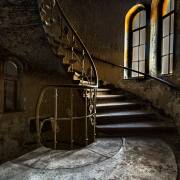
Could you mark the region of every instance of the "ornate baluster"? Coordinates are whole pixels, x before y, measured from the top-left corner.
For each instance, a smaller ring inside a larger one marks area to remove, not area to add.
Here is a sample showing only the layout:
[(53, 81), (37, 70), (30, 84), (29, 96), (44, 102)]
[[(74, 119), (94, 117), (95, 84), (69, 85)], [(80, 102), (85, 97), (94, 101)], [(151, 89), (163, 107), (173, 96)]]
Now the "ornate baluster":
[(72, 87), (70, 91), (71, 95), (70, 93), (71, 101), (71, 149), (73, 149), (74, 143), (74, 129), (73, 125), (74, 127), (73, 116), (73, 90)]
[(88, 113), (88, 107), (87, 94), (87, 89), (85, 89), (85, 117), (86, 115), (85, 120), (85, 144), (88, 145), (88, 117), (87, 119)]
[(85, 63), (84, 65), (85, 61), (85, 51), (83, 49), (82, 58), (82, 66), (81, 79), (83, 83), (85, 70), (84, 67), (85, 69)]
[(56, 149), (57, 141), (57, 134), (56, 133), (57, 129), (57, 125), (58, 113), (57, 115), (58, 109), (58, 90), (56, 87), (55, 92), (55, 101), (54, 116), (54, 149)]
[(70, 62), (71, 66), (71, 70), (73, 73), (73, 67), (74, 55), (74, 47), (72, 45), (71, 52), (72, 53), (71, 56)]
[(97, 92), (95, 88), (94, 90), (93, 103), (94, 103), (93, 106), (94, 120), (93, 124), (94, 126), (94, 142), (96, 139), (96, 94)]
[(55, 0), (51, 0), (50, 7), (51, 12), (50, 19), (50, 24), (51, 24), (56, 21), (54, 19), (53, 16), (53, 10), (56, 4)]
[(72, 43), (71, 52), (71, 60), (70, 58), (69, 62), (71, 65), (71, 70), (73, 73), (73, 64), (76, 63), (76, 60), (74, 56), (75, 55), (74, 52), (75, 54), (74, 50), (75, 42), (75, 38), (73, 35), (72, 39)]
[(90, 85), (94, 84), (92, 82), (93, 70), (91, 65), (90, 76)]

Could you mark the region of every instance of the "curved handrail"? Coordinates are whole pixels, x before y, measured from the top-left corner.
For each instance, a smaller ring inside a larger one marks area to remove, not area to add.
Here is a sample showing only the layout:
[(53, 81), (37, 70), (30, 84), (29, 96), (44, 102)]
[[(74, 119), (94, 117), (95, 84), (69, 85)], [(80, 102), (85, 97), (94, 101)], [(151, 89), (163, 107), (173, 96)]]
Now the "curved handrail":
[(96, 67), (94, 62), (90, 54), (90, 53), (80, 37), (76, 31), (71, 24), (70, 21), (65, 14), (62, 7), (61, 6), (59, 1), (58, 0), (54, 0), (54, 3), (57, 4), (57, 7), (63, 19), (67, 24), (70, 29), (73, 33), (74, 37), (77, 38), (77, 39), (85, 52), (85, 53), (90, 61), (89, 61), (92, 67), (93, 73), (94, 71), (95, 79), (95, 84), (91, 87), (98, 87), (98, 75)]
[(63, 17), (68, 24), (71, 29), (74, 33), (76, 37), (79, 41), (82, 46), (86, 52), (88, 57), (89, 57), (91, 64), (93, 68), (93, 70), (95, 73), (95, 83), (97, 88), (98, 86), (98, 76), (96, 67), (94, 62), (88, 50), (80, 37), (76, 31), (72, 26), (69, 20), (65, 14), (63, 10), (60, 5), (59, 1), (57, 0), (56, 1), (56, 2), (58, 6), (59, 10), (61, 13)]
[(161, 82), (161, 83), (166, 85), (171, 88), (177, 91), (180, 91), (180, 87), (178, 87), (174, 84), (170, 82), (160, 78), (144, 73), (127, 67), (125, 67), (122, 65), (117, 65), (110, 62), (108, 62), (99, 58), (94, 57), (94, 59), (103, 63), (113, 66), (126, 70), (140, 74), (148, 78), (153, 79), (159, 82)]

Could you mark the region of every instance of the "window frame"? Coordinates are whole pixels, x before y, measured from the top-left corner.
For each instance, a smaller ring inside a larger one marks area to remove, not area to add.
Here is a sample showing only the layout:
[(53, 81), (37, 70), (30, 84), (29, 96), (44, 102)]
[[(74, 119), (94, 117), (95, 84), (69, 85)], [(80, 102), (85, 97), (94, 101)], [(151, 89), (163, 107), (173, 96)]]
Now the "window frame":
[[(149, 55), (149, 45), (148, 41), (150, 37), (150, 35), (149, 30), (150, 32), (149, 25), (149, 18), (150, 16), (149, 11), (150, 13), (149, 9), (151, 9), (151, 8), (142, 4), (140, 4), (141, 8), (140, 6), (136, 11), (131, 14), (130, 20), (128, 24), (129, 28), (130, 29), (128, 33), (128, 37), (129, 37), (127, 42), (128, 44), (128, 54), (127, 58), (128, 66), (130, 68), (132, 68), (132, 57), (133, 53), (132, 49), (133, 33), (133, 28), (132, 28), (134, 16), (135, 17), (139, 12), (144, 10), (146, 13), (146, 23), (145, 27), (146, 31), (146, 36), (145, 41), (146, 39), (145, 48), (145, 68), (144, 73), (147, 74), (149, 73), (149, 65), (148, 67), (149, 61), (148, 57)], [(146, 76), (141, 76), (141, 75), (136, 77), (132, 77), (132, 73), (129, 69), (128, 72), (128, 76), (124, 79), (131, 80), (132, 79), (139, 80), (143, 80), (147, 78)]]
[[(169, 12), (165, 15), (163, 17), (162, 11), (163, 13), (163, 6), (164, 0), (162, 0), (158, 8), (160, 13), (158, 28), (158, 39), (159, 43), (158, 44), (159, 48), (157, 49), (158, 57), (161, 59), (159, 60), (157, 65), (158, 67), (158, 77), (174, 76), (175, 64), (175, 35), (176, 33), (175, 28), (176, 20), (175, 22), (176, 12), (176, 0), (174, 0), (174, 9)], [(169, 24), (169, 33), (168, 35), (163, 37), (163, 20), (169, 16), (170, 17)], [(162, 47), (163, 42), (163, 38), (166, 38), (164, 37), (169, 37), (169, 46), (168, 50), (169, 50), (168, 54), (164, 55), (162, 55), (162, 51), (163, 51)], [(164, 56), (168, 56), (168, 73), (166, 74), (162, 73), (162, 57), (166, 57)], [(173, 28), (174, 26), (174, 31), (175, 32), (171, 33), (171, 15), (174, 14), (174, 21)], [(173, 34), (174, 35), (173, 40), (173, 53), (170, 52), (171, 44), (171, 34)], [(170, 73), (170, 55), (173, 55), (172, 63), (173, 63), (172, 69), (172, 73)]]
[[(4, 79), (3, 77), (4, 83), (3, 82), (4, 86), (4, 97), (3, 110), (5, 113), (9, 113), (18, 112), (23, 110), (22, 107), (22, 100), (21, 91), (22, 81), (21, 81), (23, 69), (21, 64), (18, 62), (10, 59), (10, 60), (5, 61), (3, 67), (4, 65), (3, 72), (4, 76), (3, 74)], [(11, 109), (7, 107), (6, 106), (6, 95), (7, 93), (6, 82), (9, 82), (7, 81), (15, 83), (14, 84), (13, 94), (14, 99), (13, 101), (14, 107), (15, 108)], [(6, 74), (5, 69), (5, 64), (9, 62), (10, 62), (14, 64), (17, 68), (17, 76), (14, 77), (10, 75)]]
[[(141, 11), (145, 11), (145, 13), (146, 15), (147, 16), (147, 13), (146, 9), (141, 9), (141, 10), (134, 14), (133, 19), (132, 17), (131, 28), (131, 32), (130, 30), (131, 38), (131, 48), (128, 49), (131, 51), (131, 58), (128, 60), (131, 61), (130, 65), (131, 69), (133, 69), (132, 66), (133, 66), (133, 62), (139, 63), (138, 64), (138, 70), (140, 73), (139, 64), (140, 66), (140, 62), (144, 62), (145, 65), (146, 63), (145, 64), (146, 60), (146, 52), (147, 36), (147, 17), (146, 18), (146, 21), (144, 26), (140, 27), (141, 19), (141, 15), (139, 18), (139, 27), (135, 29), (133, 29), (133, 21), (137, 14), (141, 13)], [(139, 36), (138, 43), (138, 45), (133, 46), (133, 34), (134, 32), (138, 32)], [(140, 47), (144, 45), (145, 47), (144, 46), (145, 53), (144, 51), (145, 55), (145, 59), (144, 60), (140, 60), (139, 57), (140, 52), (139, 51)], [(134, 61), (133, 60), (133, 49), (135, 48), (138, 47), (138, 60)], [(142, 41), (140, 39), (141, 35), (140, 37), (141, 33), (141, 29), (142, 30), (144, 29), (145, 31), (145, 43), (143, 44), (139, 43)], [(133, 77), (132, 74), (135, 72), (131, 72), (130, 77), (133, 78), (143, 78), (144, 76), (138, 73), (134, 73), (138, 75)], [(146, 64), (144, 68), (144, 74), (146, 71)]]

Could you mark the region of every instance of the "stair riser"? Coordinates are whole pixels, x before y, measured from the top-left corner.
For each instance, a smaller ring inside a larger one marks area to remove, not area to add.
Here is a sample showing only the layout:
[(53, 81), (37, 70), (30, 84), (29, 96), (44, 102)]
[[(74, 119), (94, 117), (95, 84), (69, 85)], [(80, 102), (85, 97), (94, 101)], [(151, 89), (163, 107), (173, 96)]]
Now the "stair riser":
[(121, 96), (123, 97), (113, 98), (97, 98), (97, 103), (106, 103), (119, 102), (123, 101), (128, 100), (126, 96)]
[(115, 112), (125, 110), (135, 110), (139, 109), (137, 110), (141, 109), (141, 105), (131, 105), (125, 106), (127, 105), (123, 106), (116, 106), (102, 107), (97, 107), (97, 113), (105, 113), (109, 111), (111, 112)]
[(108, 95), (112, 93), (109, 91), (97, 91), (97, 95)]
[(129, 122), (139, 122), (156, 121), (157, 119), (153, 116), (126, 116), (124, 117), (97, 117), (96, 119), (97, 125), (112, 124), (126, 123)]
[(117, 94), (124, 94), (124, 92), (122, 91), (115, 91), (111, 90), (109, 91), (97, 91), (97, 95), (104, 95)]
[(119, 137), (136, 136), (158, 136), (162, 134), (170, 134), (168, 133), (174, 134), (178, 132), (173, 127), (171, 128), (167, 127), (169, 128), (164, 127), (166, 128), (161, 128), (157, 127), (157, 128), (127, 128), (121, 129), (123, 128), (119, 129), (96, 129), (97, 135), (97, 137)]

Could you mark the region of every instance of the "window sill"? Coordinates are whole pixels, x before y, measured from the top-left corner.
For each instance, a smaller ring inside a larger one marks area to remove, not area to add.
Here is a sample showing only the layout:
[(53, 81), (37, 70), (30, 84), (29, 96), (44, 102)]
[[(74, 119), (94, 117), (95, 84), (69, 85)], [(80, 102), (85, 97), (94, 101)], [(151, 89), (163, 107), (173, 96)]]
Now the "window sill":
[(173, 72), (172, 74), (161, 74), (156, 77), (160, 78), (164, 78), (173, 77), (174, 76)]
[(134, 78), (132, 77), (125, 79), (122, 80), (132, 80), (139, 81), (143, 81), (147, 79), (144, 75), (143, 77), (134, 77)]

